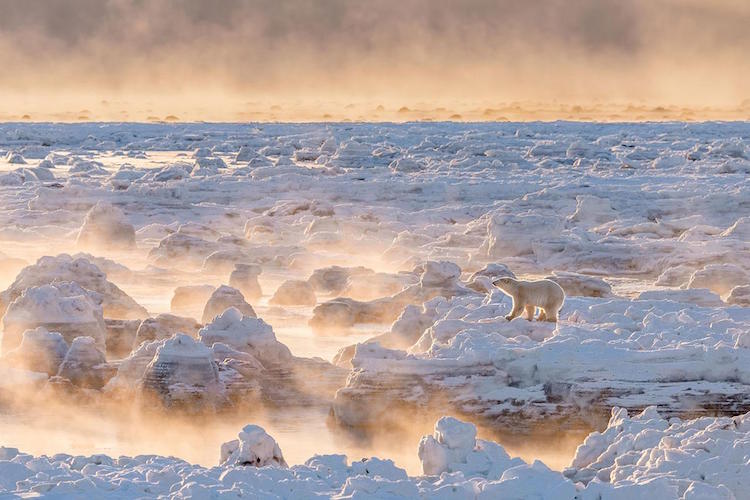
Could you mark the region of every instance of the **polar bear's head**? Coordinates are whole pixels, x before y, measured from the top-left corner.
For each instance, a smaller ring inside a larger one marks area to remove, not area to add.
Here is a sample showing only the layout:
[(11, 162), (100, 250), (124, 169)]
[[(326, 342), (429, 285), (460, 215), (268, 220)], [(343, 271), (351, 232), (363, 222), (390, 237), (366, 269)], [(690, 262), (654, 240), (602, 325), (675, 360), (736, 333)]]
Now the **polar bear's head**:
[(493, 285), (504, 292), (512, 292), (516, 287), (517, 281), (512, 278), (508, 277), (502, 277), (493, 281)]

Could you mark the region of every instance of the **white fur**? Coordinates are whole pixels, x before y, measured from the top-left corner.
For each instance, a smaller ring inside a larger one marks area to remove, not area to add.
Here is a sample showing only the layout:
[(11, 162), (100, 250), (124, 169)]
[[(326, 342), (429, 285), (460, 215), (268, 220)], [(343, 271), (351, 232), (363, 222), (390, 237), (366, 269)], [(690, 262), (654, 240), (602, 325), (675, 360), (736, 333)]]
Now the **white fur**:
[(499, 278), (493, 284), (507, 295), (513, 299), (512, 309), (506, 319), (511, 320), (525, 311), (527, 319), (533, 320), (536, 307), (542, 309), (538, 319), (540, 321), (557, 322), (558, 314), (565, 300), (565, 293), (561, 287), (553, 281), (545, 279), (534, 281), (527, 281), (510, 278)]

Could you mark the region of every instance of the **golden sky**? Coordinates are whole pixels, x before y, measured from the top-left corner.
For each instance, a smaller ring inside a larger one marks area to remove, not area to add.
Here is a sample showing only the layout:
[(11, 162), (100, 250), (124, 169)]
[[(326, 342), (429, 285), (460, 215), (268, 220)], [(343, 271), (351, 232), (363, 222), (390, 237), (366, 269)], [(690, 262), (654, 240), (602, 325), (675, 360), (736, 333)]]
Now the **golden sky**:
[(750, 28), (750, 1), (742, 0), (249, 0), (0, 0), (0, 119), (61, 119), (154, 120), (175, 117), (180, 120), (461, 119), (573, 119), (750, 118)]

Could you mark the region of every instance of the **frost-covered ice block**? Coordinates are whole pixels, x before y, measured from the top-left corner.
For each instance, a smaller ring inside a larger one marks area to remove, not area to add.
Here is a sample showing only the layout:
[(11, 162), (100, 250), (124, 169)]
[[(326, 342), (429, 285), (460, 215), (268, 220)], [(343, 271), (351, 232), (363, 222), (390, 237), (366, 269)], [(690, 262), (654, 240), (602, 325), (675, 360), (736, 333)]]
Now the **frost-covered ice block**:
[(417, 267), (413, 273), (419, 275), (419, 282), (409, 286), (394, 295), (370, 301), (359, 301), (348, 298), (338, 298), (317, 305), (313, 311), (313, 317), (309, 323), (315, 330), (324, 331), (329, 328), (348, 328), (360, 323), (381, 323), (394, 321), (408, 304), (420, 304), (439, 296), (450, 298), (455, 296), (474, 295), (480, 293), (467, 287), (460, 280), (461, 270), (455, 263), (444, 261), (427, 261)]
[(121, 392), (125, 394), (135, 391), (142, 380), (147, 367), (153, 359), (157, 349), (167, 341), (163, 340), (161, 341), (144, 342), (135, 348), (124, 358), (117, 365), (117, 371), (114, 377), (110, 379), (104, 390), (108, 392)]
[(55, 281), (72, 281), (84, 288), (101, 294), (103, 313), (106, 318), (119, 319), (140, 319), (148, 316), (147, 311), (113, 283), (109, 281), (100, 268), (85, 258), (75, 258), (65, 254), (61, 254), (55, 257), (47, 256), (41, 258), (34, 264), (23, 269), (9, 288), (0, 294), (0, 310), (3, 310), (27, 288), (49, 284)]
[(323, 294), (328, 294), (337, 295), (342, 293), (346, 288), (351, 277), (357, 275), (365, 275), (370, 276), (375, 272), (364, 267), (352, 267), (330, 266), (323, 268), (315, 269), (308, 279), (308, 283), (312, 286), (315, 292)]
[(175, 288), (173, 296), (170, 303), (170, 308), (171, 312), (180, 315), (189, 316), (197, 314), (200, 316), (208, 300), (216, 289), (213, 285), (190, 285), (188, 286), (182, 286)]
[(185, 334), (176, 334), (171, 338), (162, 342), (157, 348), (152, 360), (145, 369), (141, 386), (142, 394), (147, 397), (154, 397), (168, 407), (177, 407), (191, 411), (199, 411), (206, 408), (211, 409), (225, 402), (226, 398), (224, 387), (219, 380), (219, 371), (210, 348), (204, 344)]
[(591, 433), (578, 448), (569, 469), (564, 474), (576, 481), (588, 482), (588, 489), (605, 493), (612, 490), (589, 482), (593, 477), (613, 488), (654, 493), (668, 491), (685, 491), (685, 498), (744, 498), (750, 486), (750, 479), (747, 475), (746, 462), (750, 449), (746, 436), (750, 426), (750, 413), (733, 417), (701, 418), (693, 420), (663, 419), (654, 407), (648, 407), (642, 413), (631, 416), (623, 408), (613, 408), (605, 431)]
[(608, 282), (601, 278), (573, 272), (560, 271), (556, 271), (551, 275), (545, 278), (551, 280), (560, 285), (568, 296), (607, 297), (612, 296), (612, 287)]
[(480, 476), (490, 479), (498, 479), (506, 470), (525, 463), (519, 458), (511, 458), (499, 444), (475, 438), (477, 429), (473, 424), (461, 421), (452, 417), (442, 417), (436, 422), (434, 434), (430, 436), (425, 436), (420, 440), (418, 453), (425, 475), (439, 475), (445, 472), (461, 472), (466, 477)]
[(487, 236), (483, 247), (490, 258), (503, 258), (534, 254), (534, 242), (552, 240), (559, 236), (564, 226), (562, 218), (532, 214), (524, 215), (506, 214), (495, 214), (489, 219), (487, 227)]
[(41, 327), (51, 331), (59, 332), (68, 343), (81, 336), (89, 336), (104, 351), (105, 345), (106, 329), (102, 312), (102, 297), (98, 293), (87, 290), (72, 282), (56, 282), (52, 284), (28, 288), (10, 304), (3, 319), (2, 353), (19, 346), (24, 331)]
[(68, 344), (59, 332), (50, 332), (42, 326), (32, 330), (28, 330), (24, 332), (19, 346), (2, 355), (1, 360), (17, 367), (33, 371), (46, 373), (51, 376), (56, 374), (69, 348)]
[(745, 285), (743, 286), (737, 286), (732, 289), (727, 299), (728, 304), (736, 305), (746, 307), (750, 307), (750, 285)]
[(246, 302), (242, 293), (238, 290), (229, 286), (222, 285), (212, 293), (204, 308), (201, 321), (205, 324), (211, 322), (214, 318), (230, 308), (235, 308), (241, 312), (243, 316), (256, 317), (255, 311), (250, 304)]
[(746, 216), (738, 219), (728, 228), (720, 234), (723, 238), (734, 238), (743, 241), (750, 241), (750, 216)]
[(195, 337), (201, 325), (191, 318), (182, 317), (170, 314), (159, 314), (157, 316), (143, 320), (137, 330), (135, 338), (132, 347), (137, 348), (143, 341), (163, 340), (171, 337), (177, 333), (184, 333)]
[(617, 218), (617, 213), (612, 207), (608, 199), (590, 195), (580, 195), (576, 197), (576, 211), (567, 219), (568, 223), (573, 223), (587, 227), (596, 226), (613, 220)]
[(220, 452), (220, 465), (225, 467), (234, 466), (248, 466), (259, 467), (274, 466), (287, 467), (287, 464), (277, 443), (262, 427), (253, 424), (244, 426), (237, 439), (222, 444)]
[(82, 247), (91, 248), (130, 249), (135, 246), (135, 229), (128, 221), (121, 209), (105, 202), (99, 202), (87, 212), (77, 238), (77, 244)]
[(101, 389), (114, 374), (114, 370), (107, 363), (104, 354), (99, 348), (92, 337), (78, 337), (73, 340), (67, 353), (59, 368), (57, 376), (67, 379), (74, 385), (86, 388)]
[(507, 265), (499, 263), (490, 263), (483, 268), (473, 273), (470, 277), (467, 283), (467, 287), (479, 292), (484, 293), (490, 292), (495, 286), (491, 283), (499, 278), (505, 277), (516, 278), (516, 276)]
[(262, 271), (261, 267), (257, 265), (247, 264), (235, 264), (233, 269), (229, 277), (229, 286), (238, 289), (248, 301), (256, 301), (260, 299), (262, 294), (258, 278)]
[(216, 251), (222, 249), (220, 244), (215, 241), (204, 239), (204, 237), (192, 234), (188, 231), (180, 227), (178, 231), (163, 238), (157, 247), (151, 249), (149, 253), (149, 258), (159, 265), (173, 266), (185, 263), (196, 265), (202, 265), (204, 260), (211, 254)]
[(689, 303), (706, 307), (720, 307), (725, 305), (719, 296), (710, 290), (703, 288), (695, 288), (687, 290), (678, 289), (656, 290), (650, 290), (639, 293), (637, 300), (668, 300), (683, 303)]
[(119, 359), (128, 356), (132, 349), (138, 329), (142, 322), (141, 320), (114, 320), (105, 318), (106, 332), (106, 338), (105, 340), (107, 356), (112, 359)]
[(7, 163), (14, 164), (25, 164), (27, 163), (24, 158), (20, 153), (11, 151), (6, 154), (5, 160)]
[(741, 267), (735, 264), (710, 264), (695, 272), (691, 277), (687, 287), (691, 289), (698, 289), (707, 288), (722, 296), (729, 293), (734, 287), (744, 285), (750, 284), (750, 273)]
[(287, 280), (281, 284), (269, 301), (272, 305), (292, 306), (296, 305), (307, 306), (314, 306), (317, 301), (313, 288), (307, 281), (299, 280)]
[(209, 324), (199, 331), (199, 337), (204, 344), (210, 346), (216, 343), (222, 343), (240, 351), (249, 353), (262, 363), (275, 365), (288, 363), (292, 358), (290, 350), (283, 344), (277, 340), (272, 327), (259, 318), (245, 316), (240, 310), (232, 307), (226, 310)]

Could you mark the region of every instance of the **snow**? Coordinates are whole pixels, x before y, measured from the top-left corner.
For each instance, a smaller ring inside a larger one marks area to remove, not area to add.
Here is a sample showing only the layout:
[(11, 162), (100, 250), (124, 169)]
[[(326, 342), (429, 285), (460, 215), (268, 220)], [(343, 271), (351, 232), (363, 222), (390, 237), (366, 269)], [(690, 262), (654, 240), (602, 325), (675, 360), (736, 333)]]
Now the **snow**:
[(47, 256), (41, 258), (33, 265), (27, 267), (22, 270), (8, 289), (0, 293), (0, 307), (5, 308), (28, 288), (52, 283), (56, 281), (74, 282), (86, 289), (98, 293), (101, 297), (104, 316), (108, 318), (121, 319), (143, 318), (147, 316), (146, 310), (108, 279), (105, 273), (100, 270), (98, 266), (84, 257), (72, 257), (67, 254), (61, 254), (55, 257)]
[(83, 247), (110, 246), (117, 248), (130, 248), (135, 246), (135, 231), (133, 226), (128, 223), (124, 213), (118, 207), (98, 202), (86, 215), (77, 238), (77, 244)]
[(280, 449), (275, 440), (266, 433), (264, 429), (256, 425), (246, 425), (239, 434), (238, 439), (224, 443), (221, 448), (220, 464), (224, 466), (233, 465), (237, 466), (248, 465), (256, 467), (264, 467), (273, 464), (283, 467), (287, 466)]
[(256, 317), (255, 312), (251, 305), (246, 302), (242, 293), (238, 289), (223, 285), (213, 292), (206, 303), (203, 311), (202, 320), (203, 323), (208, 323), (228, 309), (234, 308), (244, 315), (251, 317)]
[(231, 307), (218, 316), (197, 333), (203, 343), (210, 346), (217, 342), (225, 344), (243, 352), (247, 352), (262, 362), (273, 364), (285, 363), (291, 359), (291, 354), (288, 348), (276, 340), (272, 327), (261, 319), (245, 316), (239, 309)]
[(261, 298), (262, 294), (258, 278), (262, 271), (261, 267), (256, 265), (242, 264), (236, 264), (229, 277), (229, 286), (238, 289), (248, 301), (255, 301)]
[[(446, 415), (419, 447), (425, 476), (409, 475), (386, 457), (350, 462), (341, 455), (318, 456), (290, 467), (198, 466), (170, 457), (39, 456), (0, 451), (0, 494), (97, 497), (215, 496), (381, 498), (742, 498), (748, 489), (746, 412), (750, 409), (750, 224), (747, 180), (750, 131), (746, 123), (554, 123), (258, 124), (0, 124), (0, 221), (6, 289), (0, 296), (4, 330), (0, 360), (0, 387), (47, 395), (49, 387), (73, 391), (97, 402), (159, 403), (170, 411), (234, 412), (272, 402), (272, 413), (307, 404), (331, 410), (333, 429), (342, 424), (363, 430), (403, 425), (403, 415)], [(510, 457), (501, 444), (479, 438), (483, 429), (510, 429), (520, 437), (559, 427), (592, 431), (566, 471)], [(511, 301), (491, 284), (498, 276), (556, 280), (568, 294), (557, 325), (506, 318)], [(236, 462), (273, 459), (266, 433), (250, 428), (245, 450), (238, 439)], [(72, 255), (81, 244), (90, 254)]]
[(75, 282), (58, 282), (51, 284), (28, 288), (10, 304), (3, 318), (2, 352), (4, 353), (21, 344), (23, 331), (40, 327), (59, 331), (67, 342), (71, 342), (78, 336), (89, 335), (100, 347), (104, 348), (106, 334), (101, 302), (103, 298), (97, 293), (84, 289)]
[(112, 458), (105, 455), (79, 456), (64, 455), (32, 456), (11, 448), (0, 448), (0, 494), (34, 492), (48, 495), (109, 498), (168, 497), (237, 495), (270, 498), (305, 498), (319, 496), (333, 498), (579, 498), (583, 499), (658, 498), (743, 498), (749, 485), (743, 473), (750, 453), (747, 435), (750, 414), (733, 417), (664, 420), (652, 407), (633, 417), (615, 407), (606, 430), (590, 434), (577, 450), (571, 465), (562, 472), (552, 470), (539, 460), (529, 463), (510, 457), (498, 443), (477, 439), (474, 425), (446, 416), (436, 422), (434, 435), (423, 437), (418, 450), (425, 469), (425, 476), (409, 476), (389, 460), (374, 458), (348, 463), (344, 455), (316, 455), (300, 465), (288, 466), (276, 441), (260, 426), (249, 424), (241, 429), (238, 438), (221, 446), (219, 465), (208, 468), (190, 464), (177, 458), (148, 455)]
[(271, 304), (280, 305), (293, 305), (314, 306), (317, 302), (315, 293), (312, 287), (307, 281), (299, 280), (287, 280), (277, 289), (270, 301)]

